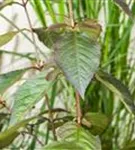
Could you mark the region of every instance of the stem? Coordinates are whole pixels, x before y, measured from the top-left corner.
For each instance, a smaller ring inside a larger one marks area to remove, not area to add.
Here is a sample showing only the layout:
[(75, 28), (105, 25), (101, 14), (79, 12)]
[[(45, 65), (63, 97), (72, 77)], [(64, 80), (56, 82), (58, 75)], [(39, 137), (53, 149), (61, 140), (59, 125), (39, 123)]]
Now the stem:
[(32, 29), (32, 25), (29, 14), (27, 8), (27, 4), (28, 0), (26, 2), (23, 0), (22, 1), (23, 5), (26, 15), (29, 25), (32, 37), (32, 38), (34, 45), (35, 50), (37, 57), (37, 62), (39, 59), (39, 54), (37, 50), (38, 48), (37, 47), (35, 38), (34, 33)]
[(56, 140), (57, 142), (57, 138), (54, 124), (52, 111), (49, 103), (49, 99), (47, 95), (48, 94), (45, 94), (46, 102), (46, 104), (48, 108), (48, 112), (50, 121), (52, 126), (52, 130), (55, 142)]
[(26, 58), (30, 60), (35, 61), (35, 58), (30, 56), (30, 54), (31, 54), (33, 53), (21, 54), (23, 53), (14, 52), (3, 50), (0, 49), (0, 54), (7, 54), (17, 56)]
[(43, 145), (42, 141), (39, 140), (37, 136), (37, 135), (24, 131), (23, 130), (22, 134), (27, 134), (34, 137), (38, 143), (42, 146), (44, 146), (44, 143)]
[[(30, 43), (35, 44), (31, 39), (31, 38), (28, 37), (26, 33), (24, 33), (22, 29), (21, 29), (13, 22), (4, 15), (1, 13), (0, 12), (0, 17), (1, 17), (5, 20), (11, 25), (19, 31)], [(43, 50), (39, 49), (41, 48), (37, 46), (38, 49), (41, 54), (46, 58), (47, 58), (47, 54), (46, 56), (45, 53), (41, 51)], [(23, 29), (26, 30), (28, 31), (28, 29)]]
[(80, 127), (81, 124), (81, 120), (82, 116), (80, 104), (80, 96), (78, 92), (76, 90), (76, 110), (77, 118), (77, 122)]
[(72, 4), (72, 0), (68, 0), (69, 10), (69, 16), (71, 23), (71, 27), (74, 27), (75, 26), (74, 19), (73, 8)]

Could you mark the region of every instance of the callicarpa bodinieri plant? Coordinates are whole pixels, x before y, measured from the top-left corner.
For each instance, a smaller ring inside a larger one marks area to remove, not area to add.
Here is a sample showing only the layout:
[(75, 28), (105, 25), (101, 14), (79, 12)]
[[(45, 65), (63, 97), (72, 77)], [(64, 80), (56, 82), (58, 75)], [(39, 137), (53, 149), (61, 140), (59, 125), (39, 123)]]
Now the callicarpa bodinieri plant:
[[(30, 65), (4, 73), (0, 73), (0, 149), (27, 149), (34, 150), (38, 149), (51, 150), (62, 150), (66, 149), (83, 150), (131, 150), (135, 149), (134, 129), (134, 121), (135, 109), (134, 98), (135, 94), (134, 81), (134, 67), (131, 52), (132, 50), (131, 45), (134, 38), (132, 32), (134, 23), (135, 1), (113, 0), (29, 0), (23, 0), (17, 1), (11, 0), (6, 0), (0, 3), (0, 17), (9, 23), (14, 29), (0, 35), (0, 66), (2, 66), (2, 61), (5, 55), (12, 56), (12, 62), (18, 59), (27, 59)], [(30, 28), (20, 28), (2, 12), (6, 8), (11, 7), (16, 4), (23, 9)], [(14, 38), (21, 33), (34, 47), (34, 52), (20, 52), (17, 50), (8, 51), (3, 49), (3, 46), (7, 44)], [(29, 6), (33, 9), (40, 23), (40, 27), (35, 27), (30, 16)], [(39, 47), (42, 42), (44, 48)], [(46, 49), (49, 51), (46, 54)]]

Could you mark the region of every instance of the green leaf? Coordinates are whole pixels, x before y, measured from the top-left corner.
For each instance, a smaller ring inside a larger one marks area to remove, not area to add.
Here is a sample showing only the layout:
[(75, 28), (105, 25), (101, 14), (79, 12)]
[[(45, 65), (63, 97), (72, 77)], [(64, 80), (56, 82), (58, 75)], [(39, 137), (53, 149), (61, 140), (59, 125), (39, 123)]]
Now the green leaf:
[(0, 74), (0, 94), (4, 93), (4, 92), (16, 82), (17, 82), (28, 69), (29, 68), (24, 68), (26, 69), (22, 69), (9, 72), (8, 73)]
[(95, 76), (97, 80), (104, 84), (105, 86), (113, 92), (117, 94), (119, 96), (120, 96), (122, 103), (124, 103), (125, 106), (130, 112), (135, 114), (135, 106), (133, 100), (133, 98), (128, 89), (123, 83), (110, 75), (109, 74), (102, 71), (98, 71), (100, 72), (96, 73), (96, 76)]
[(16, 137), (20, 134), (19, 129), (26, 126), (28, 123), (29, 122), (36, 118), (38, 116), (34, 117), (33, 117), (22, 121), (16, 124), (12, 127), (11, 127), (5, 131), (1, 132), (0, 135), (0, 149), (4, 148), (5, 147), (6, 147), (11, 144)]
[(40, 41), (44, 43), (48, 48), (52, 48), (52, 46), (54, 43), (59, 37), (63, 32), (62, 30), (67, 26), (66, 24), (62, 23), (60, 24), (55, 24), (47, 28), (33, 28), (33, 33), (34, 31), (37, 35)]
[[(62, 1), (60, 0), (46, 0), (46, 1), (54, 3), (60, 3)], [(66, 2), (66, 0), (62, 0), (65, 2)]]
[(78, 91), (82, 97), (83, 99), (84, 97), (85, 91), (94, 74), (97, 70), (100, 62), (100, 48), (97, 42), (92, 40), (80, 33), (70, 32), (69, 33), (65, 33), (59, 40), (58, 39), (54, 45), (55, 54), (55, 58), (56, 62), (58, 65), (62, 70), (67, 78), (74, 86)]
[(6, 44), (12, 40), (13, 38), (19, 31), (10, 31), (4, 34), (0, 35), (0, 47)]
[(70, 148), (78, 150), (80, 149), (81, 150), (101, 150), (101, 146), (99, 138), (94, 136), (90, 133), (82, 128), (83, 127), (78, 127), (75, 123), (69, 122), (65, 124), (58, 129), (57, 134), (58, 136), (61, 140), (56, 143), (57, 142), (48, 145), (44, 148), (47, 149), (55, 149), (57, 150), (59, 148), (62, 150), (62, 148), (66, 149), (70, 149)]
[(39, 19), (40, 22), (41, 20), (41, 22), (45, 28), (46, 25), (46, 18), (44, 14), (44, 11), (43, 2), (39, 0), (37, 1), (38, 0), (34, 1), (36, 0), (31, 0), (30, 2), (32, 5), (34, 9), (34, 10), (36, 13)]
[(51, 144), (47, 145), (44, 149), (45, 150), (83, 150), (82, 147), (83, 146), (81, 146), (75, 142), (67, 142), (64, 141), (60, 142), (54, 142)]
[(38, 29), (33, 29), (33, 31), (37, 34), (40, 41), (44, 43), (42, 44), (44, 44), (49, 48), (51, 48), (53, 44), (54, 40), (53, 42), (53, 39), (56, 39), (57, 35), (58, 37), (57, 32), (51, 31), (46, 31), (45, 29), (41, 28), (36, 28)]
[(97, 39), (98, 38), (100, 34), (102, 29), (101, 28), (100, 24), (98, 24), (96, 20), (92, 19), (86, 19), (83, 21), (78, 23), (78, 25), (80, 32), (83, 32), (93, 39), (93, 38)]
[(21, 120), (23, 116), (24, 116), (26, 111), (27, 111), (37, 102), (49, 91), (53, 83), (52, 81), (47, 81), (45, 78), (47, 74), (46, 71), (42, 71), (44, 72), (41, 72), (30, 79), (26, 80), (19, 88), (15, 94), (14, 98), (15, 100), (14, 104), (13, 109), (11, 120), (11, 124), (16, 123), (16, 121), (17, 121)]
[(92, 113), (86, 113), (83, 118), (82, 121), (83, 124), (90, 128), (90, 131), (95, 134), (99, 134), (98, 135), (100, 134), (105, 130), (109, 123), (109, 120), (107, 116), (105, 115), (104, 114), (91, 112)]

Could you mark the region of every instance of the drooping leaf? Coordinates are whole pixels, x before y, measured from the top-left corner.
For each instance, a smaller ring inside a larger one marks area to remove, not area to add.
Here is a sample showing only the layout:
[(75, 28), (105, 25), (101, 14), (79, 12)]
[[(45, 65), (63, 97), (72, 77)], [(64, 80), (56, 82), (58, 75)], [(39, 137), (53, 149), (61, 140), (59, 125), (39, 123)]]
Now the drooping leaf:
[(96, 20), (88, 19), (83, 20), (85, 21), (79, 22), (77, 26), (79, 27), (80, 32), (82, 32), (86, 33), (89, 37), (97, 39), (99, 36), (101, 32), (101, 28), (100, 24), (98, 24)]
[(94, 136), (90, 133), (82, 128), (83, 127), (78, 127), (75, 123), (69, 122), (65, 124), (58, 129), (57, 134), (57, 135), (61, 140), (56, 143), (57, 142), (48, 145), (44, 148), (47, 149), (51, 148), (54, 149), (56, 148), (56, 150), (59, 148), (62, 150), (62, 148), (66, 149), (70, 149), (71, 147), (70, 143), (71, 145), (72, 143), (72, 149), (77, 149), (77, 148), (81, 150), (101, 150), (101, 146), (100, 141), (98, 137)]
[(0, 47), (6, 44), (12, 40), (15, 35), (16, 37), (16, 34), (20, 31), (10, 31), (4, 34), (0, 35)]
[(53, 83), (52, 81), (47, 81), (45, 78), (47, 74), (44, 70), (43, 72), (41, 72), (30, 79), (26, 80), (19, 88), (15, 94), (14, 98), (15, 100), (14, 104), (13, 109), (11, 120), (11, 124), (15, 123), (16, 121), (21, 120), (26, 112), (37, 102), (47, 93), (48, 93)]
[(124, 103), (125, 107), (131, 112), (135, 114), (135, 106), (133, 100), (133, 98), (128, 89), (123, 83), (110, 75), (109, 74), (102, 71), (98, 71), (100, 72), (96, 73), (96, 76), (95, 76), (97, 80), (98, 80), (102, 83), (109, 89), (113, 92), (120, 96), (122, 103)]
[(73, 141), (74, 142), (67, 142), (63, 141), (61, 142), (54, 142), (51, 144), (47, 145), (44, 149), (45, 150), (83, 150), (82, 146)]
[(9, 72), (8, 73), (0, 74), (0, 94), (4, 93), (4, 92), (16, 82), (17, 82), (28, 69), (27, 67), (26, 69), (22, 69)]
[(63, 23), (64, 24), (56, 24), (51, 26), (47, 28), (34, 28), (33, 31), (34, 32), (38, 35), (39, 40), (45, 44), (48, 48), (52, 48), (52, 46), (54, 43), (59, 37), (62, 33), (61, 29), (65, 28), (67, 25)]
[(132, 17), (132, 13), (128, 5), (129, 4), (126, 4), (125, 0), (114, 0), (115, 3), (119, 5), (117, 6), (120, 6), (125, 13), (131, 17)]
[[(102, 133), (105, 129), (109, 123), (109, 120), (107, 116), (101, 113), (96, 113), (92, 112), (90, 113), (86, 113), (83, 118), (82, 123), (88, 127), (89, 127), (91, 132), (95, 134), (99, 134), (98, 135)], [(87, 121), (89, 124), (90, 125), (87, 125)]]
[(29, 122), (36, 118), (37, 117), (33, 117), (28, 119), (27, 119), (20, 122), (16, 124), (12, 127), (11, 127), (8, 129), (0, 133), (0, 149), (4, 148), (5, 147), (6, 147), (11, 144), (16, 137), (20, 134), (19, 129), (26, 126), (27, 123), (28, 125), (28, 121)]
[(83, 99), (84, 97), (85, 91), (95, 72), (96, 72), (99, 65), (100, 59), (100, 48), (97, 42), (92, 40), (80, 33), (71, 32), (67, 32), (69, 33), (65, 33), (59, 40), (58, 39), (54, 45), (55, 54), (55, 58), (56, 62), (58, 65), (62, 70), (67, 78), (74, 86), (78, 91), (82, 97)]
[(40, 28), (39, 29), (35, 29), (33, 30), (38, 36), (39, 40), (45, 44), (48, 48), (51, 48), (53, 44), (54, 40), (53, 42), (53, 38), (55, 40), (56, 39), (58, 35), (57, 32), (51, 31), (45, 31), (44, 29)]

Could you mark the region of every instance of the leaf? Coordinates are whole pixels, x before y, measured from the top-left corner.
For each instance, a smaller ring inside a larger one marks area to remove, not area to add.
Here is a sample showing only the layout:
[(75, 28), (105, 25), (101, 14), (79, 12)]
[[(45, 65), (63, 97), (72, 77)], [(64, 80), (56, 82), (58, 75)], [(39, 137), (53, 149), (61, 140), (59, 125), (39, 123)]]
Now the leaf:
[(13, 38), (19, 31), (10, 31), (4, 34), (0, 35), (0, 47), (6, 44), (12, 40)]
[(22, 75), (30, 68), (27, 68), (23, 69), (17, 70), (2, 74), (0, 74), (0, 94), (4, 93), (4, 92), (16, 82), (22, 77)]
[(95, 76), (97, 80), (104, 84), (105, 86), (113, 92), (120, 96), (122, 103), (124, 103), (125, 107), (131, 112), (135, 114), (135, 106), (133, 100), (133, 98), (128, 89), (125, 85), (118, 80), (107, 73), (106, 73), (102, 71), (98, 71), (100, 72), (96, 73), (96, 76)]
[(101, 150), (101, 146), (99, 138), (94, 136), (90, 133), (85, 130), (81, 127), (78, 127), (75, 123), (69, 122), (60, 127), (58, 131), (57, 132), (58, 137), (61, 139), (61, 140), (56, 143), (57, 142), (48, 145), (44, 147), (46, 148), (44, 149), (55, 149), (57, 150), (59, 148), (62, 150), (62, 148), (66, 149), (70, 149), (71, 148), (75, 150), (75, 149), (86, 150)]
[(51, 31), (47, 31), (41, 28), (37, 29), (33, 29), (33, 30), (38, 36), (39, 40), (45, 44), (48, 48), (51, 48), (53, 44), (54, 40), (53, 42), (53, 38), (55, 40), (56, 39), (58, 35), (57, 32)]
[(31, 2), (30, 2), (32, 5), (34, 9), (34, 10), (36, 13), (38, 17), (39, 21), (41, 21), (42, 24), (45, 28), (46, 26), (46, 21), (48, 20), (45, 19), (44, 12), (43, 2), (41, 0), (35, 1), (36, 0), (31, 0)]
[(100, 34), (102, 29), (101, 28), (100, 24), (98, 24), (96, 20), (92, 19), (94, 20), (90, 19), (86, 19), (82, 22), (79, 22), (78, 25), (80, 32), (83, 32), (93, 39), (93, 38), (97, 39), (98, 38)]
[[(98, 134), (99, 135), (100, 134), (105, 130), (109, 123), (109, 120), (107, 116), (101, 113), (96, 113), (92, 112), (90, 113), (86, 113), (83, 118), (82, 121), (83, 125), (84, 123), (84, 126), (86, 121), (86, 126), (90, 128), (90, 131), (94, 134)], [(87, 126), (87, 122), (88, 122), (90, 126)]]
[(48, 48), (52, 48), (52, 46), (54, 43), (59, 37), (62, 33), (62, 32), (61, 30), (65, 28), (67, 25), (63, 23), (59, 24), (51, 25), (50, 27), (46, 28), (33, 28), (33, 32), (35, 32), (38, 36), (39, 40), (45, 44)]
[(125, 0), (114, 0), (115, 3), (119, 5), (128, 16), (132, 17), (132, 13), (129, 7), (126, 3)]
[(13, 110), (11, 118), (11, 124), (16, 123), (16, 121), (20, 121), (25, 114), (26, 110), (27, 111), (37, 102), (49, 91), (53, 83), (52, 81), (47, 81), (45, 78), (47, 74), (46, 71), (42, 71), (44, 72), (41, 72), (30, 79), (26, 80), (19, 88), (15, 94), (14, 98), (15, 100), (13, 108)]
[[(53, 3), (60, 3), (61, 1), (62, 0), (46, 0)], [(63, 2), (67, 3), (66, 2), (66, 0), (63, 0)]]
[(92, 40), (80, 33), (70, 32), (66, 33), (60, 38), (60, 39), (56, 41), (54, 45), (55, 55), (55, 60), (58, 65), (62, 70), (67, 78), (74, 86), (78, 91), (82, 97), (83, 99), (84, 97), (85, 91), (94, 74), (97, 70), (100, 62), (100, 48), (97, 42)]
[(16, 137), (20, 134), (19, 129), (26, 126), (28, 123), (29, 122), (36, 118), (37, 116), (36, 117), (32, 117), (28, 119), (22, 121), (16, 124), (12, 127), (11, 127), (5, 131), (1, 132), (0, 135), (0, 149), (4, 148), (5, 147), (6, 147), (11, 144)]
[(54, 142), (51, 144), (47, 145), (44, 149), (45, 150), (83, 150), (82, 147), (83, 146), (81, 146), (75, 142), (67, 142), (64, 141), (60, 142)]

